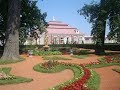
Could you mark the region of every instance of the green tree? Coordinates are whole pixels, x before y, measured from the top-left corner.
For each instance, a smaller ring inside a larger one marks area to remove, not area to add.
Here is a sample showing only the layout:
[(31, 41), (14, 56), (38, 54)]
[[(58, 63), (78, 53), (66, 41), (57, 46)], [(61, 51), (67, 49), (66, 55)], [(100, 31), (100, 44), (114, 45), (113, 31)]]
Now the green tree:
[[(104, 53), (104, 46), (105, 36), (106, 24), (107, 22), (106, 23), (107, 19), (109, 22), (110, 30), (110, 34), (111, 32), (113, 36), (111, 37), (115, 37), (117, 35), (117, 38), (119, 38), (119, 35), (118, 34), (113, 34), (115, 33), (119, 33), (118, 28), (118, 22), (116, 22), (115, 20), (116, 15), (119, 16), (120, 16), (119, 11), (120, 13), (119, 9), (120, 11), (120, 0), (101, 0), (100, 3), (91, 3), (90, 5), (86, 5), (80, 10), (79, 11), (80, 14), (86, 16), (84, 17), (89, 19), (88, 20), (91, 24), (92, 22), (92, 29), (91, 34), (93, 35), (93, 39), (96, 43), (96, 47), (95, 52), (96, 54), (100, 54)], [(116, 23), (117, 24), (112, 23), (115, 21)], [(115, 29), (116, 26), (117, 32)], [(118, 10), (115, 9), (119, 8), (118, 9)], [(113, 17), (114, 19), (112, 19)], [(118, 21), (118, 19), (116, 20)]]
[[(21, 22), (19, 32), (19, 41), (20, 45), (23, 45), (24, 44), (29, 33), (32, 32), (33, 28), (35, 27), (33, 26), (37, 26), (37, 27), (41, 34), (42, 33), (44, 32), (47, 25), (47, 21), (46, 23), (45, 19), (47, 15), (46, 13), (41, 13), (41, 12), (36, 5), (37, 1), (27, 0), (22, 0), (21, 3), (21, 13), (20, 18), (21, 16)], [(8, 5), (8, 0), (2, 0), (2, 2), (0, 4), (0, 18), (1, 16), (0, 21), (0, 41), (4, 42), (3, 43), (4, 46), (5, 40), (5, 33), (7, 22)], [(31, 35), (33, 36), (35, 35)], [(32, 37), (34, 38), (36, 37)]]
[[(36, 1), (22, 0), (22, 3), (21, 0), (2, 0), (0, 3), (0, 5), (4, 5), (2, 6), (0, 6), (0, 24), (2, 23), (5, 28), (3, 29), (3, 26), (2, 29), (0, 27), (0, 31), (1, 30), (3, 30), (4, 36), (5, 34), (5, 43), (3, 55), (1, 58), (1, 60), (18, 60), (20, 59), (19, 52), (19, 31), (20, 33), (20, 37), (26, 37), (28, 32), (37, 25), (38, 29), (42, 32), (43, 31), (43, 27), (41, 26), (44, 26), (44, 28), (46, 24), (45, 20), (46, 14), (41, 14), (40, 10), (38, 9), (36, 5)], [(27, 2), (25, 6), (23, 5), (25, 1), (26, 2)], [(20, 42), (24, 42), (24, 40), (22, 39), (23, 41)], [(3, 8), (4, 6), (5, 8), (4, 10)], [(5, 10), (5, 13), (4, 11)], [(5, 14), (7, 15), (4, 15)], [(21, 17), (21, 20), (20, 19)], [(21, 24), (20, 23), (21, 21)], [(21, 26), (21, 29), (20, 27)]]
[[(22, 1), (22, 12), (21, 16), (22, 14), (21, 21), (21, 26), (20, 33), (21, 31), (20, 36), (20, 40), (23, 40), (19, 42), (23, 42), (20, 44), (23, 44), (29, 33), (36, 41), (39, 37), (38, 36), (38, 34), (39, 34), (43, 33), (45, 30), (46, 25), (47, 27), (47, 21), (46, 23), (45, 19), (47, 15), (46, 13), (43, 13), (43, 15), (36, 5), (37, 1), (23, 0)], [(39, 30), (40, 33), (35, 33), (34, 29), (35, 31), (36, 29)]]
[(109, 18), (109, 23), (108, 23), (110, 27), (109, 26), (110, 30), (110, 31), (108, 35), (109, 38), (112, 39), (116, 40), (116, 42), (120, 42), (120, 0), (110, 0), (112, 1), (109, 0), (108, 4), (109, 6), (109, 15), (108, 20)]

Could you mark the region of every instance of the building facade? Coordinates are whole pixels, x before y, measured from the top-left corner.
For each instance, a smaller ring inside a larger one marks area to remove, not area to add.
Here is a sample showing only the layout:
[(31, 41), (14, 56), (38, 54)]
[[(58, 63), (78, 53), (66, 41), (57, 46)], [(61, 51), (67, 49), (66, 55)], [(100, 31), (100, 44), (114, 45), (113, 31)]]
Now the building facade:
[[(45, 32), (41, 34), (38, 33), (40, 32), (36, 30), (36, 31), (38, 34), (39, 38), (36, 40), (38, 41), (32, 40), (32, 44), (44, 45), (46, 42), (48, 45), (53, 44), (82, 44), (80, 43), (89, 44), (94, 43), (92, 39), (92, 36), (87, 36), (82, 33), (76, 28), (71, 27), (71, 26), (60, 21), (58, 21), (52, 20), (54, 21), (49, 21), (48, 23), (48, 27), (46, 28), (46, 32)], [(113, 43), (116, 41), (112, 40), (108, 40), (106, 37), (105, 42), (106, 43)], [(24, 43), (27, 45), (31, 42), (28, 40)]]

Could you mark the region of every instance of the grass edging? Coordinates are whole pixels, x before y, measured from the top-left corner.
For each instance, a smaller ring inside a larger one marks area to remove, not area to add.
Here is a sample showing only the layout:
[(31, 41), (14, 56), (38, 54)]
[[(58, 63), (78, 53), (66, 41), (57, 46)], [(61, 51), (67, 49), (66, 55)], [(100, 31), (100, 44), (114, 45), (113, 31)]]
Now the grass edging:
[(87, 57), (89, 55), (71, 55), (72, 58), (83, 59)]
[(10, 77), (6, 78), (0, 79), (0, 85), (12, 84), (16, 84), (21, 83), (33, 81), (33, 79), (23, 77), (11, 75), (10, 73), (11, 69), (10, 67), (4, 67), (3, 69), (2, 67), (0, 71), (2, 71), (6, 74), (12, 77), (11, 79)]
[(85, 85), (93, 90), (99, 90), (100, 80), (100, 75), (95, 72), (96, 71), (90, 70), (91, 74), (90, 78)]
[(10, 64), (15, 63), (17, 63), (25, 60), (26, 59), (22, 57), (21, 56), (19, 60), (1, 60), (0, 58), (0, 65)]
[(65, 82), (55, 86), (55, 87), (48, 89), (51, 90), (58, 90), (60, 88), (70, 84), (75, 81), (79, 79), (83, 76), (84, 73), (82, 67), (81, 67), (77, 65), (68, 65), (70, 66), (63, 65), (59, 65), (51, 69), (46, 69), (41, 66), (41, 64), (38, 64), (36, 65), (32, 68), (36, 71), (46, 73), (54, 73), (62, 71), (66, 69), (68, 69), (72, 70), (74, 74), (74, 78)]
[(57, 56), (43, 56), (43, 60), (73, 60), (68, 58)]
[(120, 63), (114, 62), (112, 63), (104, 63), (96, 64), (88, 65), (84, 66), (91, 69), (92, 68), (99, 68), (111, 66), (116, 65), (120, 66)]
[(115, 69), (117, 68), (113, 69), (112, 70), (118, 73), (120, 73), (120, 69)]

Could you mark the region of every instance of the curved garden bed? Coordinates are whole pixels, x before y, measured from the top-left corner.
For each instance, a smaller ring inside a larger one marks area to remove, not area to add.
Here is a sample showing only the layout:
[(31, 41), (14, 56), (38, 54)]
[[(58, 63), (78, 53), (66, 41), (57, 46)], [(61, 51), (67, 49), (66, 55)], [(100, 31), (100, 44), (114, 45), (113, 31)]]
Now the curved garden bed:
[(0, 68), (0, 85), (13, 84), (21, 83), (33, 81), (31, 80), (33, 79), (21, 77), (19, 76), (15, 76), (11, 74), (10, 75), (11, 68), (7, 67), (3, 68)]
[(68, 69), (72, 70), (74, 74), (74, 78), (70, 80), (60, 84), (52, 88), (49, 89), (52, 90), (78, 90), (89, 89), (89, 86), (92, 90), (93, 89), (96, 87), (92, 84), (89, 84), (94, 81), (97, 85), (97, 89), (99, 85), (97, 84), (100, 84), (95, 82), (98, 81), (93, 79), (94, 76), (94, 78), (97, 77), (97, 79), (100, 78), (95, 74), (97, 73), (92, 73), (91, 75), (91, 71), (83, 66), (84, 65), (78, 65), (67, 63), (62, 63), (55, 61), (49, 61), (41, 64), (39, 64), (35, 65), (33, 69), (36, 71), (46, 73), (54, 73), (62, 71), (66, 69)]

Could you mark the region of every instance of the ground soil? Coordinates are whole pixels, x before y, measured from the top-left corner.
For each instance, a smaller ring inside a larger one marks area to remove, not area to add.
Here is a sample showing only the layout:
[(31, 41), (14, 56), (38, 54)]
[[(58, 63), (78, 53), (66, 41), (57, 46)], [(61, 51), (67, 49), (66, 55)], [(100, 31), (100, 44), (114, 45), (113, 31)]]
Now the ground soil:
[(98, 69), (94, 69), (100, 76), (101, 80), (100, 85), (100, 90), (120, 90), (120, 73), (114, 71), (111, 69), (118, 68), (120, 69), (120, 66), (111, 66), (109, 67), (100, 68)]
[[(45, 62), (46, 61), (41, 58), (43, 57), (38, 56), (28, 57), (24, 55), (24, 57), (27, 59), (24, 61), (12, 64), (4, 65), (0, 65), (2, 67), (12, 67), (11, 73), (14, 75), (19, 76), (30, 78), (34, 79), (33, 80), (33, 81), (28, 83), (24, 83), (8, 85), (0, 85), (0, 90), (47, 90), (47, 89), (52, 87), (60, 83), (64, 82), (73, 78), (74, 76), (72, 71), (70, 70), (65, 70), (61, 72), (57, 73), (54, 73), (50, 74), (37, 72), (33, 70), (33, 66), (39, 63)], [(120, 80), (120, 74), (116, 73), (118, 72), (112, 71), (112, 68), (118, 68), (118, 66), (112, 66), (110, 67), (101, 68), (97, 69), (93, 69), (99, 74), (100, 74), (101, 80), (100, 89), (98, 90), (120, 90), (120, 84), (119, 86)], [(80, 64), (93, 62), (97, 62), (97, 60), (100, 56), (93, 55), (89, 55), (87, 58), (83, 59), (78, 59), (72, 58), (69, 56), (71, 55), (63, 55), (63, 57), (65, 57), (70, 58), (73, 60), (69, 60), (63, 61), (62, 59), (62, 62), (67, 62)]]

